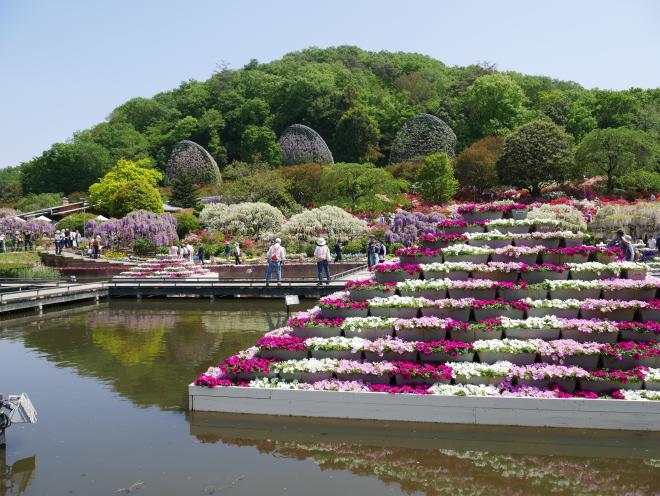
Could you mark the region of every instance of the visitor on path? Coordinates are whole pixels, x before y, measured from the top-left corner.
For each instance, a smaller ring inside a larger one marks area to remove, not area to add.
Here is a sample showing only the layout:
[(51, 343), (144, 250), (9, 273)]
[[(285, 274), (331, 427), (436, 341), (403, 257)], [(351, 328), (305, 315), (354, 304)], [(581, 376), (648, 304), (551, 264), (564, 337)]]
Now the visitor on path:
[(382, 241), (378, 240), (376, 244), (378, 258), (378, 262), (381, 263), (385, 262), (386, 253), (386, 249), (385, 245)]
[(266, 286), (269, 286), (270, 281), (273, 271), (275, 271), (277, 283), (279, 287), (281, 284), (281, 265), (285, 258), (285, 251), (281, 243), (281, 238), (276, 238), (274, 243), (270, 247), (267, 253), (268, 266), (266, 276)]
[(169, 248), (168, 253), (168, 255), (171, 256), (178, 256), (179, 252), (178, 246), (174, 244)]
[(77, 248), (79, 244), (78, 243), (78, 238), (79, 234), (76, 229), (71, 234), (71, 240), (72, 248)]
[(32, 235), (31, 231), (27, 230), (25, 230), (23, 234), (24, 244), (24, 251), (27, 251), (32, 249)]
[(325, 271), (326, 281), (326, 285), (329, 285), (330, 280), (329, 265), (329, 261), (331, 257), (330, 252), (325, 239), (321, 237), (317, 241), (314, 253), (314, 257), (316, 261), (317, 265), (318, 279), (319, 280), (318, 285), (321, 286), (323, 281), (322, 272)]
[(629, 235), (625, 234), (623, 230), (618, 230), (617, 234), (619, 245), (623, 252), (623, 257), (625, 261), (635, 261), (635, 247), (633, 246), (632, 239)]
[(200, 244), (198, 248), (197, 255), (197, 257), (200, 263), (203, 264), (204, 264), (204, 249), (202, 244)]
[(227, 242), (225, 248), (225, 255), (227, 264), (229, 264), (231, 259), (231, 246), (230, 242)]
[(370, 238), (367, 247), (367, 255), (368, 267), (371, 268), (376, 265), (378, 257), (377, 252), (376, 242), (375, 238)]
[(21, 234), (17, 229), (15, 232), (13, 242), (14, 240), (14, 252), (18, 251), (22, 251), (23, 239), (23, 238)]
[(92, 254), (93, 258), (98, 259), (100, 255), (101, 246), (100, 241), (100, 236), (96, 236), (92, 241)]
[(64, 230), (64, 242), (65, 248), (70, 248), (70, 242), (71, 238), (70, 235), (70, 231), (68, 228)]
[(656, 249), (656, 239), (652, 237), (648, 239), (647, 244), (648, 248), (654, 250)]
[(62, 253), (62, 249), (63, 237), (62, 233), (60, 230), (56, 230), (54, 237), (55, 249), (55, 251), (56, 255), (60, 255)]
[(4, 233), (0, 233), (0, 253), (4, 253), (5, 251), (5, 235)]
[(194, 251), (194, 247), (189, 243), (187, 243), (186, 246), (186, 258), (190, 261), (192, 262), (193, 261)]
[(335, 262), (341, 262), (342, 258), (343, 248), (340, 242), (336, 242), (334, 246), (335, 258)]
[(235, 241), (234, 246), (234, 251), (235, 265), (240, 265), (241, 263), (240, 257), (241, 253), (240, 245), (238, 241)]

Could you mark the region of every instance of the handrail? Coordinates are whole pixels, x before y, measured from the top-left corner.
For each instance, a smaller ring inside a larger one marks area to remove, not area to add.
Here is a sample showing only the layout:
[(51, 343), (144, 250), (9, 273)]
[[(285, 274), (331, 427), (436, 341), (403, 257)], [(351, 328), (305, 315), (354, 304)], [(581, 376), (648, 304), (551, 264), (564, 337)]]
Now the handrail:
[[(19, 295), (24, 295), (29, 292), (33, 293), (32, 299), (38, 299), (44, 296), (45, 291), (61, 290), (52, 296), (60, 296), (83, 291), (90, 291), (95, 292), (99, 289), (106, 289), (105, 283), (100, 283), (78, 284), (73, 283), (66, 286), (44, 287), (33, 289), (26, 291), (17, 291), (2, 293), (0, 293), (0, 304), (4, 304), (8, 299), (16, 299), (12, 296)], [(99, 288), (89, 288), (90, 284), (97, 284)]]

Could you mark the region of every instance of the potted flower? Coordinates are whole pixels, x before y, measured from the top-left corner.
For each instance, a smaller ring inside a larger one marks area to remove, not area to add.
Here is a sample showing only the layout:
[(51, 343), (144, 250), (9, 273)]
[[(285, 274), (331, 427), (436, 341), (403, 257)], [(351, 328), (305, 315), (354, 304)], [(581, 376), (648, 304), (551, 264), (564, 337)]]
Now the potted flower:
[(611, 279), (599, 281), (603, 290), (603, 298), (614, 300), (651, 300), (655, 298), (659, 286), (660, 288), (660, 279), (655, 277), (650, 277), (644, 280), (628, 279)]
[(561, 227), (562, 222), (556, 219), (546, 218), (535, 218), (526, 220), (531, 221), (533, 228), (534, 232), (550, 232), (555, 231)]
[(331, 319), (353, 317), (367, 317), (368, 305), (366, 301), (359, 301), (353, 300), (348, 296), (348, 292), (343, 291), (332, 294), (326, 297), (321, 298), (319, 302), (320, 313), (320, 317)]
[(392, 282), (398, 282), (410, 279), (418, 279), (421, 273), (421, 267), (416, 264), (383, 263), (380, 263), (372, 267), (376, 281), (381, 283)]
[[(424, 233), (418, 236), (418, 242), (423, 248), (434, 249), (441, 249), (450, 246), (448, 245), (465, 243), (468, 237), (464, 234), (454, 233), (449, 234), (445, 233)], [(418, 263), (428, 263), (419, 261)]]
[(448, 262), (444, 263), (425, 264), (421, 266), (425, 280), (434, 279), (466, 280), (469, 278), (470, 272), (473, 268), (478, 266), (477, 264), (462, 262)]
[(641, 321), (644, 322), (660, 321), (660, 300), (655, 299), (647, 301), (647, 305), (641, 309)]
[(558, 248), (562, 239), (562, 232), (552, 232), (548, 233), (535, 231), (527, 234), (512, 234), (513, 245), (521, 247), (524, 246), (529, 247), (542, 246), (545, 248)]
[(521, 268), (521, 278), (529, 284), (535, 284), (550, 280), (564, 280), (568, 279), (569, 273), (569, 265), (561, 265), (547, 264), (535, 264), (531, 266), (525, 266)]
[(396, 282), (380, 283), (372, 279), (362, 279), (358, 280), (353, 280), (349, 281), (345, 284), (344, 289), (349, 292), (349, 298), (357, 301), (366, 300), (377, 297), (386, 297), (395, 294), (396, 288)]
[(458, 342), (473, 343), (480, 340), (499, 340), (502, 336), (503, 329), (500, 319), (490, 319), (477, 322), (465, 322), (453, 321), (448, 326), (451, 339)]
[(512, 239), (510, 234), (504, 234), (497, 230), (484, 233), (473, 233), (467, 235), (469, 245), (479, 247), (489, 247), (493, 249), (509, 246), (512, 244)]
[(397, 289), (402, 297), (421, 297), (431, 299), (437, 299), (446, 298), (447, 294), (447, 288), (450, 281), (447, 279), (415, 279), (401, 282), (397, 284)]
[(398, 338), (387, 337), (381, 338), (371, 341), (366, 341), (362, 344), (365, 355), (365, 360), (370, 361), (379, 361), (383, 360), (398, 361), (408, 361), (413, 362), (417, 360), (417, 351), (415, 342), (408, 341)]
[(263, 336), (256, 343), (260, 350), (260, 357), (281, 360), (303, 359), (308, 357), (308, 351), (304, 340), (298, 337), (292, 336), (279, 337), (273, 336)]
[(589, 262), (585, 263), (570, 263), (566, 264), (570, 267), (570, 274), (572, 279), (589, 280), (606, 279), (616, 277), (620, 274), (619, 270), (612, 264), (602, 264), (598, 262)]
[(638, 322), (620, 322), (615, 325), (621, 333), (621, 337), (622, 341), (660, 342), (660, 323), (654, 320), (642, 323)]
[(649, 271), (650, 271), (650, 267), (647, 263), (632, 262), (628, 262), (622, 261), (620, 262), (615, 262), (609, 265), (618, 269), (623, 272), (622, 278), (623, 277), (630, 279), (642, 280), (646, 278)]
[(580, 246), (576, 247), (551, 249), (547, 249), (542, 252), (543, 262), (552, 264), (579, 263), (586, 263), (590, 257), (591, 247), (587, 246)]
[(421, 313), (423, 317), (436, 317), (444, 319), (452, 319), (458, 321), (466, 321), (469, 319), (473, 303), (475, 302), (474, 298), (461, 298), (459, 299), (440, 299), (427, 302), (421, 307)]
[(584, 239), (584, 233), (579, 231), (575, 232), (569, 231), (561, 231), (562, 237), (562, 241), (561, 245), (566, 248), (582, 246)]
[(357, 381), (372, 384), (390, 384), (391, 374), (395, 372), (395, 367), (392, 363), (387, 361), (375, 362), (364, 362), (353, 360), (340, 360), (335, 371), (337, 379), (345, 381)]
[(355, 317), (345, 319), (341, 327), (343, 332), (346, 337), (359, 337), (370, 340), (393, 335), (393, 323), (395, 319), (371, 316), (372, 317)]
[(558, 363), (563, 365), (576, 366), (587, 369), (593, 369), (597, 368), (600, 358), (601, 344), (592, 342), (580, 343), (576, 341), (568, 339), (561, 339), (545, 342), (541, 342), (539, 349), (542, 363)]
[(506, 209), (502, 208), (502, 205), (490, 204), (484, 204), (480, 205), (472, 204), (458, 206), (457, 213), (461, 215), (464, 220), (468, 222), (475, 222), (479, 221), (501, 219)]
[(551, 384), (556, 384), (564, 392), (571, 393), (575, 390), (578, 378), (589, 376), (589, 372), (581, 367), (541, 363), (536, 363), (524, 366), (514, 366), (511, 371), (511, 376), (519, 385), (533, 387), (546, 388)]
[(304, 339), (310, 337), (324, 337), (339, 336), (341, 333), (341, 325), (344, 319), (315, 318), (308, 315), (298, 315), (291, 318), (287, 323), (293, 330), (293, 334), (300, 338)]
[(491, 253), (493, 253), (492, 249), (466, 245), (452, 245), (442, 250), (445, 262), (471, 262), (477, 264), (482, 264), (487, 262)]
[(470, 279), (466, 281), (450, 281), (448, 288), (449, 297), (453, 299), (457, 299), (473, 297), (477, 299), (495, 299), (498, 287), (501, 283), (492, 280), (484, 279)]
[(518, 300), (514, 301), (506, 301), (502, 299), (494, 299), (492, 300), (476, 300), (473, 305), (474, 318), (479, 321), (507, 317), (513, 319), (522, 319), (526, 310), (530, 307), (523, 301)]
[(563, 339), (568, 339), (579, 342), (613, 343), (617, 341), (619, 334), (619, 328), (616, 323), (610, 321), (594, 319), (589, 320), (585, 319), (561, 319), (561, 334)]
[[(331, 379), (338, 364), (338, 360), (329, 358), (317, 359), (319, 358), (308, 358), (310, 359), (292, 360), (274, 363), (273, 367), (279, 374), (280, 378), (287, 381), (296, 381), (306, 383), (314, 383), (320, 381)], [(328, 338), (332, 340), (338, 338)], [(319, 338), (310, 338), (314, 340)]]
[(534, 300), (541, 300), (546, 299), (548, 295), (548, 291), (542, 284), (536, 285), (529, 285), (524, 281), (520, 281), (515, 283), (509, 282), (498, 282), (497, 296), (507, 301), (519, 300), (528, 298)]
[(276, 363), (272, 359), (258, 358), (248, 358), (235, 355), (221, 362), (220, 367), (221, 371), (228, 377), (235, 380), (250, 380), (256, 377), (269, 376), (273, 376), (277, 373), (272, 370), (272, 366)]
[(582, 302), (580, 306), (581, 316), (584, 319), (606, 319), (614, 321), (633, 321), (637, 310), (647, 305), (645, 302), (636, 300), (624, 301), (618, 300), (589, 299)]
[(634, 368), (640, 365), (641, 358), (645, 356), (654, 356), (660, 354), (660, 346), (656, 343), (645, 343), (633, 341), (627, 341), (623, 342), (613, 343), (603, 345), (601, 349), (603, 368), (626, 370)]
[(399, 361), (393, 362), (395, 368), (395, 380), (397, 386), (416, 384), (441, 383), (450, 383), (452, 376), (452, 368), (444, 364), (435, 365), (429, 364), (420, 364), (411, 362)]
[(527, 317), (542, 317), (550, 315), (553, 315), (559, 318), (577, 318), (580, 310), (580, 301), (572, 299), (560, 300), (532, 300), (528, 298), (524, 300), (529, 306), (527, 313)]
[(606, 369), (590, 371), (588, 376), (579, 378), (578, 383), (580, 389), (597, 393), (601, 393), (610, 392), (614, 390), (636, 390), (641, 389), (644, 378), (644, 374), (642, 370), (638, 368), (631, 370), (610, 370)]
[(601, 263), (606, 264), (614, 262), (623, 258), (623, 251), (618, 247), (605, 247), (592, 247), (595, 254), (594, 260)]
[(660, 368), (648, 368), (643, 371), (644, 375), (644, 385), (645, 389), (653, 391), (660, 391)]
[(556, 316), (549, 315), (544, 317), (531, 317), (527, 319), (513, 319), (505, 317), (500, 318), (505, 337), (512, 339), (536, 339), (547, 340), (556, 339), (560, 336), (561, 322)]
[(434, 395), (447, 396), (472, 397), (480, 397), (499, 396), (500, 394), (497, 387), (490, 385), (488, 385), (454, 384), (456, 385), (435, 384), (429, 388), (429, 392)]
[(395, 319), (393, 323), (394, 330), (397, 337), (405, 341), (439, 341), (445, 339), (447, 332), (447, 320), (433, 316), (428, 317), (422, 317), (410, 319)]
[(418, 298), (407, 296), (399, 296), (395, 295), (387, 298), (376, 298), (369, 300), (369, 307), (371, 315), (377, 317), (402, 318), (413, 318), (418, 316), (420, 306), (428, 300), (422, 298)]
[(505, 338), (500, 340), (478, 340), (473, 343), (474, 348), (481, 362), (491, 364), (500, 361), (508, 361), (516, 365), (525, 365), (534, 363), (540, 346), (544, 342), (540, 340), (518, 340)]
[(601, 287), (599, 281), (592, 281), (576, 279), (577, 280), (554, 280), (543, 283), (545, 287), (549, 290), (550, 299), (574, 299), (578, 300), (591, 299), (598, 299), (601, 295)]
[(472, 277), (475, 279), (489, 279), (499, 281), (517, 282), (519, 271), (525, 271), (528, 265), (517, 262), (491, 262), (488, 264), (483, 264), (475, 265), (472, 269)]
[(504, 361), (500, 361), (493, 364), (483, 363), (460, 363), (452, 364), (453, 374), (453, 378), (457, 384), (482, 385), (498, 385), (502, 382), (507, 379), (514, 365), (510, 362)]
[(467, 221), (460, 219), (447, 219), (439, 222), (436, 226), (446, 234), (464, 234), (476, 232), (484, 232), (484, 226), (488, 221), (481, 221), (473, 223), (468, 223)]
[(472, 362), (475, 354), (471, 343), (442, 340), (441, 341), (417, 342), (416, 345), (420, 358), (422, 362), (438, 363), (451, 362)]
[(413, 246), (411, 247), (401, 248), (396, 250), (395, 253), (399, 258), (400, 264), (405, 265), (416, 264), (441, 263), (443, 260), (442, 251), (441, 249), (423, 248)]
[(485, 226), (487, 232), (492, 231), (498, 231), (503, 233), (516, 234), (522, 234), (529, 233), (534, 220), (526, 219), (521, 220), (513, 219), (499, 219), (491, 221)]
[(517, 203), (513, 203), (508, 205), (509, 208), (508, 213), (511, 218), (515, 220), (521, 220), (526, 219), (529, 211), (529, 206), (524, 204)]
[(362, 348), (365, 341), (363, 338), (355, 337), (351, 338), (345, 337), (339, 337), (321, 338), (316, 337), (312, 338), (308, 338), (305, 342), (311, 353), (312, 358), (321, 359), (327, 358), (336, 359), (362, 359)]
[(495, 249), (493, 254), (491, 256), (492, 262), (520, 262), (528, 265), (532, 265), (536, 263), (540, 252), (545, 249), (544, 247), (539, 245), (540, 246), (508, 246)]

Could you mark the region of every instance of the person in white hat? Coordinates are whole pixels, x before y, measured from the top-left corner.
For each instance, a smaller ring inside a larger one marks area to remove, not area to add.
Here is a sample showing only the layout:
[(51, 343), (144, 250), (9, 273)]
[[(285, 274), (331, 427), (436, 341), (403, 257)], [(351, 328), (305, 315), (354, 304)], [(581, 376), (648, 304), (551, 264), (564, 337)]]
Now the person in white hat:
[(267, 253), (268, 266), (266, 276), (266, 286), (269, 286), (272, 273), (275, 272), (278, 286), (281, 286), (281, 265), (285, 258), (286, 254), (284, 247), (282, 246), (280, 238), (276, 238), (274, 243), (270, 247)]
[(328, 286), (330, 281), (329, 262), (331, 255), (325, 239), (321, 236), (317, 241), (314, 253), (314, 257), (317, 263), (317, 269), (319, 282), (318, 283), (319, 286), (322, 285), (323, 280), (322, 273), (325, 272), (326, 279), (326, 283)]

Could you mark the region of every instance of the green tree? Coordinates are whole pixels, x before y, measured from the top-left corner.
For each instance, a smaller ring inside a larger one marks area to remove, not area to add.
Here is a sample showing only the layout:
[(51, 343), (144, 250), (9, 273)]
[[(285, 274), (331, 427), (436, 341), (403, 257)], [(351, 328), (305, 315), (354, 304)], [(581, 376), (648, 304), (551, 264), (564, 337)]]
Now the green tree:
[(505, 139), (502, 153), (497, 161), (497, 170), (501, 183), (519, 187), (527, 188), (533, 196), (538, 196), (543, 185), (552, 182), (559, 182), (568, 178), (573, 160), (572, 146), (574, 142), (573, 137), (548, 119), (538, 119), (522, 126), (513, 132)]
[(367, 113), (366, 109), (362, 106), (358, 106), (350, 109), (343, 114), (337, 123), (334, 135), (334, 155), (337, 160), (342, 161), (374, 162), (383, 156), (379, 149), (380, 132), (377, 121)]
[(646, 132), (622, 128), (609, 128), (607, 129), (595, 129), (585, 136), (577, 150), (575, 160), (578, 175), (582, 174), (591, 175), (605, 175), (607, 179), (607, 187), (611, 190), (614, 186), (615, 178), (628, 174), (636, 170), (648, 168), (654, 164), (657, 156), (658, 150), (657, 146)]
[(280, 168), (276, 170), (286, 181), (286, 187), (288, 192), (297, 203), (304, 206), (308, 206), (313, 203), (322, 187), (321, 180), (323, 173), (323, 166), (319, 164), (310, 164), (299, 164)]
[(251, 125), (246, 128), (241, 137), (241, 159), (247, 162), (260, 161), (265, 161), (274, 167), (280, 165), (282, 160), (282, 152), (277, 142), (277, 138), (273, 130), (265, 126), (257, 126)]
[(276, 171), (268, 171), (264, 172), (243, 176), (227, 184), (223, 189), (221, 196), (224, 202), (232, 204), (241, 203), (267, 203), (289, 214), (300, 210), (300, 206), (294, 200), (288, 190), (288, 182)]
[(104, 175), (111, 168), (112, 160), (110, 154), (104, 147), (98, 144), (84, 141), (76, 143), (59, 143), (54, 145), (40, 156), (21, 165), (21, 180), (24, 191), (36, 193), (59, 192), (66, 194), (77, 191), (84, 191), (94, 182)]
[(75, 137), (75, 142), (91, 142), (103, 146), (109, 153), (113, 163), (120, 159), (137, 160), (149, 157), (149, 141), (130, 124), (122, 122), (114, 123), (106, 123), (100, 124), (89, 130), (78, 133)]
[(436, 204), (442, 204), (451, 200), (458, 189), (458, 181), (455, 179), (452, 165), (449, 158), (445, 152), (437, 152), (427, 157), (424, 162), (424, 166), (418, 171), (416, 178), (416, 189), (426, 201)]
[(197, 192), (191, 174), (183, 173), (176, 177), (172, 182), (172, 192), (169, 200), (171, 205), (184, 208), (193, 208), (197, 202)]
[(60, 193), (42, 193), (38, 194), (30, 193), (23, 197), (15, 204), (15, 208), (22, 212), (28, 212), (48, 208), (54, 206), (60, 205), (63, 195)]
[(156, 213), (163, 213), (163, 201), (159, 191), (148, 182), (142, 179), (124, 182), (115, 193), (113, 197), (111, 213), (114, 217), (121, 218), (131, 212), (138, 210), (144, 210)]
[(16, 202), (21, 198), (23, 191), (21, 181), (21, 173), (19, 167), (8, 167), (6, 168), (0, 169), (0, 203), (5, 204), (10, 204)]
[(201, 228), (198, 218), (194, 215), (190, 213), (186, 212), (178, 212), (174, 214), (177, 222), (177, 234), (180, 239), (183, 239), (189, 232), (197, 230)]
[(502, 151), (504, 138), (500, 136), (484, 137), (463, 150), (457, 157), (454, 163), (454, 173), (456, 178), (462, 187), (471, 188), (478, 191), (487, 191), (495, 187), (499, 184), (499, 178), (497, 173), (496, 162)]
[(153, 126), (161, 122), (166, 122), (178, 119), (181, 115), (176, 109), (170, 108), (152, 99), (138, 97), (130, 100), (114, 110), (110, 116), (110, 123), (117, 123), (121, 122), (131, 124), (137, 131), (142, 132), (146, 131), (148, 127)]

